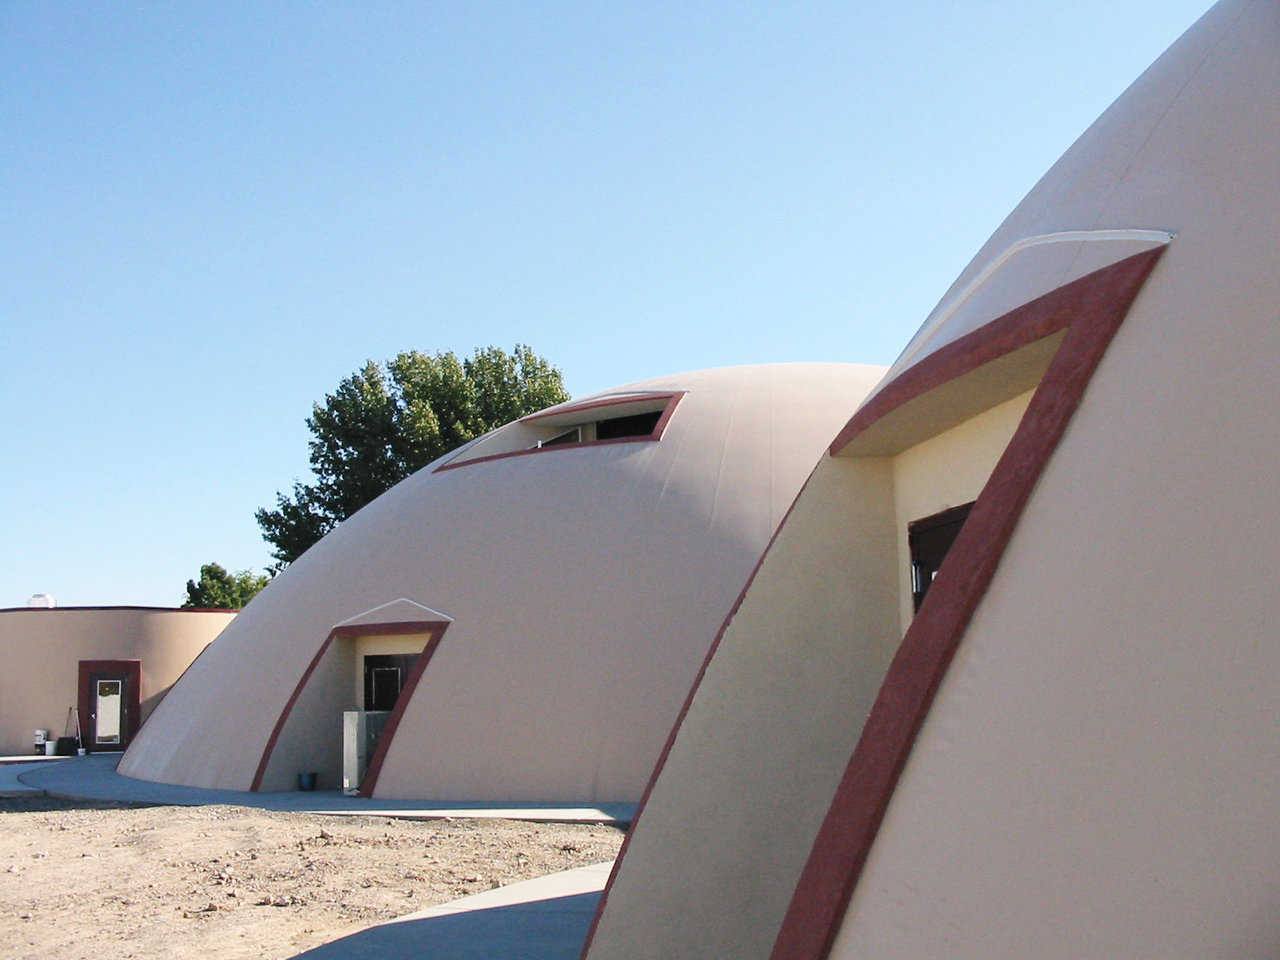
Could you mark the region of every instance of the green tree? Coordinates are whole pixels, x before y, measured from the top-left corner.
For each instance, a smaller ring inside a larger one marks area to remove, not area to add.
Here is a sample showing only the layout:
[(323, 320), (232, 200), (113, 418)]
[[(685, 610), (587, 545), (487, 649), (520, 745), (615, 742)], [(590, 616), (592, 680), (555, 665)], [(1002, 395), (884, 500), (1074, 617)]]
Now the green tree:
[(560, 371), (526, 345), (516, 344), (511, 354), (491, 345), (461, 360), (452, 352), (426, 354), (415, 351), (402, 352), (382, 366), (372, 361), (340, 382), (336, 390), (314, 406), (306, 422), (312, 436), (308, 446), (315, 483), (295, 483), (291, 496), (278, 491), (276, 509), (261, 508), (254, 514), (267, 542), (273, 545), (274, 570), (281, 570), (339, 523), (405, 477), (475, 437), (522, 416), (568, 399)]
[(218, 563), (201, 565), (199, 582), (188, 580), (186, 585), (187, 597), (181, 607), (186, 608), (241, 609), (259, 592), (266, 586), (270, 578), (265, 575), (256, 575), (248, 570), (230, 573)]

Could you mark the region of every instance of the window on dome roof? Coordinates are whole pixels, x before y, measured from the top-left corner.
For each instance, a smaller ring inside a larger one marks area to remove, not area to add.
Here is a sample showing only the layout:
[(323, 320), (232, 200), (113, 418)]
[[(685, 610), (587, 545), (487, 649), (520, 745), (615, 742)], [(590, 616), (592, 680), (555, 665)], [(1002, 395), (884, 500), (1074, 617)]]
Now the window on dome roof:
[(596, 440), (614, 439), (650, 435), (655, 429), (662, 412), (660, 409), (649, 412), (597, 421), (596, 426)]
[(662, 414), (663, 409), (656, 410), (584, 423), (570, 428), (536, 443), (533, 449), (539, 449), (551, 446), (575, 444), (598, 441), (624, 439), (649, 436), (653, 433)]
[(555, 445), (579, 443), (582, 439), (582, 427), (574, 427), (548, 439), (539, 441), (536, 446), (540, 448)]
[(436, 471), (451, 469), (469, 464), (552, 449), (566, 450), (598, 444), (655, 441), (660, 439), (665, 425), (685, 391), (662, 392), (642, 392), (604, 397), (556, 407), (530, 415), (476, 440), (436, 467)]

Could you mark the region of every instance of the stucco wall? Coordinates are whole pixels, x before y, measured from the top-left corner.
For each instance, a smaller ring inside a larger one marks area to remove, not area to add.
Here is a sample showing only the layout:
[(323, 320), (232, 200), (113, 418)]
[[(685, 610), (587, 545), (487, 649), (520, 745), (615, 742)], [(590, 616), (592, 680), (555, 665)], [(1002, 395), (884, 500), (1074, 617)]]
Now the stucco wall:
[(908, 523), (975, 500), (982, 489), (1013, 434), (1033, 392), (1029, 391), (906, 450), (892, 459), (892, 468), (898, 549), (899, 605), (901, 630), (904, 634), (914, 614), (910, 578), (911, 559), (908, 538)]
[(592, 943), (590, 959), (766, 956), (834, 786), (852, 749), (898, 639), (896, 555), (891, 463), (886, 459), (823, 459), (766, 557), (707, 670), (631, 838)]
[[(319, 645), (337, 623), (399, 597), (445, 612), (453, 619), (405, 711), (376, 783), (377, 796), (436, 800), (637, 801), (708, 645), (794, 495), (851, 408), (876, 384), (884, 369), (847, 364), (782, 364), (673, 375), (610, 392), (683, 392), (661, 440), (552, 450), (413, 475), (364, 508), (297, 560), (252, 602), (160, 707), (169, 722), (141, 735), (120, 764), (126, 775), (206, 786), (248, 788), (275, 723)], [(271, 788), (287, 787), (311, 753), (291, 751), (292, 731), (336, 730), (355, 677), (335, 685), (331, 708), (301, 700), (272, 756)], [(237, 710), (226, 710), (226, 689), (236, 690)]]
[(1280, 380), (1280, 277), (1275, 248), (1280, 133), (1280, 3), (1233, 0), (1217, 5), (1078, 141), (987, 244), (996, 250), (1012, 236), (1096, 225), (1160, 225), (1177, 233), (1110, 346), (1032, 496), (915, 742), (830, 955), (841, 960), (876, 958), (1270, 957), (1280, 955), (1280, 762), (1280, 651), (1274, 553), (1280, 534), (1277, 384)]
[[(1032, 394), (1027, 391), (892, 457), (826, 458), (817, 468), (751, 584), (704, 677), (631, 840), (593, 942), (590, 957), (766, 956), (833, 789), (853, 748), (889, 660), (912, 616), (908, 522), (976, 499), (1015, 430)], [(712, 824), (732, 823), (735, 838), (728, 844)], [(678, 878), (666, 867), (671, 861), (687, 864)], [(703, 919), (701, 925), (679, 921), (684, 912)]]
[[(1280, 715), (1280, 643), (1276, 643), (1275, 545), (1280, 539), (1274, 480), (1280, 473), (1275, 414), (1276, 357), (1280, 357), (1280, 282), (1246, 270), (1234, 272), (1234, 295), (1251, 305), (1222, 326), (1220, 308), (1191, 292), (1217, 280), (1191, 243), (1172, 248), (1112, 345), (1026, 511), (941, 687), (890, 805), (831, 956), (837, 958), (1152, 956), (1276, 956), (1280, 951), (1280, 838), (1280, 749), (1275, 718)], [(1164, 281), (1181, 271), (1189, 286)]]
[(126, 608), (78, 608), (0, 610), (0, 754), (31, 754), (33, 730), (48, 729), (52, 736), (62, 735), (69, 708), (78, 702), (78, 661), (96, 659), (139, 659), (141, 663), (141, 704), (144, 723), (170, 686), (204, 648), (234, 617), (234, 612), (204, 612)]
[(363, 656), (384, 653), (421, 653), (429, 638), (429, 633), (391, 636), (334, 637), (290, 712), (266, 767), (260, 789), (268, 791), (295, 790), (299, 773), (312, 772), (318, 773), (320, 789), (336, 789), (342, 780), (342, 711), (360, 708), (363, 702)]
[(341, 782), (343, 710), (353, 709), (355, 702), (350, 698), (357, 678), (353, 638), (337, 637), (331, 641), (290, 711), (271, 756), (260, 786), (263, 791), (297, 790), (297, 774), (307, 772), (318, 773), (318, 789), (336, 789)]

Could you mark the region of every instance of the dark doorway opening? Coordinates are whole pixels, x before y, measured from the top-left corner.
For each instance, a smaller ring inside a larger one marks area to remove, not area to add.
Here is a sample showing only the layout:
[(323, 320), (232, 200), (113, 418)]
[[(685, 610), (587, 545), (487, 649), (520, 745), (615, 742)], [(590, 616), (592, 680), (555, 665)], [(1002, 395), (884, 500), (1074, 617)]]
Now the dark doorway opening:
[(140, 660), (81, 660), (78, 666), (78, 708), (83, 746), (87, 752), (124, 750), (136, 734), (141, 721), (140, 675)]
[(931, 585), (939, 570), (946, 555), (959, 533), (973, 505), (972, 502), (908, 523), (908, 534), (911, 562), (911, 577), (914, 611), (918, 612)]
[(407, 680), (418, 654), (379, 654), (364, 656), (364, 710), (369, 711), (389, 711), (393, 709)]

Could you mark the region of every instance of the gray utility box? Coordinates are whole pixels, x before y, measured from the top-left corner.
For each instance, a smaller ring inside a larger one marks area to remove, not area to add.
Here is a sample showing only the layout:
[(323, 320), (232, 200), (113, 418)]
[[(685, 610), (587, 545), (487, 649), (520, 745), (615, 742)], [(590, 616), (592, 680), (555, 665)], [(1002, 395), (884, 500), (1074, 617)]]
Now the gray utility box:
[(353, 710), (343, 712), (343, 753), (342, 786), (344, 793), (351, 795), (357, 793), (375, 751), (377, 743), (390, 715), (390, 711), (365, 711)]

